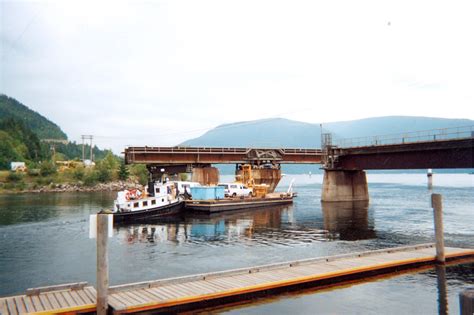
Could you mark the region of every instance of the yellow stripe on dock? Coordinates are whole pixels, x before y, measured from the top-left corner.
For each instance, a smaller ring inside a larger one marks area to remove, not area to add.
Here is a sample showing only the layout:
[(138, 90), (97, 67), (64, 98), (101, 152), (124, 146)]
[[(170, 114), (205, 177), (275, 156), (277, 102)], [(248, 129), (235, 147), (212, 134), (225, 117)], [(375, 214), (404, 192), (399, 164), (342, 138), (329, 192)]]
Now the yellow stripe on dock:
[[(115, 314), (130, 313), (152, 310), (158, 311), (166, 308), (229, 297), (238, 297), (247, 294), (262, 291), (301, 285), (306, 283), (333, 279), (333, 284), (348, 276), (363, 276), (368, 273), (394, 269), (398, 267), (413, 267), (435, 261), (435, 250), (433, 244), (422, 245), (366, 252), (361, 253), (303, 260), (285, 263), (199, 275), (146, 282), (112, 287), (109, 302)], [(446, 248), (446, 258), (450, 260), (468, 257), (474, 257), (474, 250), (455, 248)]]
[(14, 315), (19, 314), (35, 314), (39, 315), (56, 314), (73, 314), (91, 312), (95, 312), (96, 308), (96, 290), (91, 286), (72, 284), (65, 285), (46, 287), (34, 289), (29, 289), (25, 295), (21, 295), (10, 297), (0, 298), (0, 314), (10, 314)]

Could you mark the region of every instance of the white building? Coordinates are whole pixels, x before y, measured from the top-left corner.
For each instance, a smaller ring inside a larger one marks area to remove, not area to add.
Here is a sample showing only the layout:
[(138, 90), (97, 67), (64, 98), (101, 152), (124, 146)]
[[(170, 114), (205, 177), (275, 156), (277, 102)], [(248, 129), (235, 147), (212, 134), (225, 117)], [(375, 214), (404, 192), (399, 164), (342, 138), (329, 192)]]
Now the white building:
[(25, 162), (11, 162), (11, 171), (25, 171), (26, 169), (26, 167)]
[(92, 167), (96, 165), (95, 162), (92, 161), (88, 159), (85, 159), (83, 162), (85, 167)]

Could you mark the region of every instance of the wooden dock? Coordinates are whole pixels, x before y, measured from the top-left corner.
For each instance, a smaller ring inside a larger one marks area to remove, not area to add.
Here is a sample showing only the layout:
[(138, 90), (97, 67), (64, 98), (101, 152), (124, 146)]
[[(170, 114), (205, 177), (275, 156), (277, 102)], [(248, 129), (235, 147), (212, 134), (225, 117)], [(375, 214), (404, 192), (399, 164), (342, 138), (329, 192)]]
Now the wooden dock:
[[(294, 289), (324, 285), (332, 285), (342, 282), (366, 277), (435, 263), (436, 253), (434, 243), (414, 246), (410, 246), (301, 260), (247, 268), (151, 281), (109, 287), (108, 304), (115, 314), (143, 312), (147, 311), (162, 312), (191, 309), (209, 305), (247, 299), (275, 292), (287, 291)], [(79, 313), (95, 311), (96, 290), (85, 283), (67, 285), (29, 289), (26, 294), (0, 299), (0, 314), (15, 314), (32, 313), (38, 314)], [(474, 250), (445, 247), (446, 261), (452, 261), (468, 258), (474, 258)]]
[(13, 297), (0, 298), (0, 314), (62, 314), (69, 314), (95, 312), (96, 308), (96, 291), (92, 286), (88, 286), (85, 281), (80, 283), (67, 284), (61, 285), (44, 287), (32, 289), (28, 289), (24, 295), (12, 296)]

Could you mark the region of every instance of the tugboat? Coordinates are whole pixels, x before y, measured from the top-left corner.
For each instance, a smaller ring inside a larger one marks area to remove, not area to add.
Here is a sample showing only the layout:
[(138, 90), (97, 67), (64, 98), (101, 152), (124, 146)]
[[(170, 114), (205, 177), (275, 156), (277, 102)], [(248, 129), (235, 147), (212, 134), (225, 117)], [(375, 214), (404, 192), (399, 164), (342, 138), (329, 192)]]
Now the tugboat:
[(184, 202), (178, 191), (176, 183), (172, 182), (163, 182), (163, 183), (151, 181), (146, 187), (145, 191), (134, 189), (125, 190), (117, 192), (117, 198), (114, 202), (113, 214), (115, 223), (127, 222), (146, 219), (156, 217), (179, 214), (184, 207)]

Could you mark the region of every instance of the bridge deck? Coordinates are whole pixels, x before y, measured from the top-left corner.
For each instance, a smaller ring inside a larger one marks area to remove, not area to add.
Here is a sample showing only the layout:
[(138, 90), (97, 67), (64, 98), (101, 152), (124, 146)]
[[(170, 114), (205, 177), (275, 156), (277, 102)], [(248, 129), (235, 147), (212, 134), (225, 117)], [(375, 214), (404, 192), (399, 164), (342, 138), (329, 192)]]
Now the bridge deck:
[(125, 162), (128, 164), (138, 163), (151, 164), (204, 164), (208, 163), (213, 164), (224, 164), (247, 163), (250, 161), (273, 161), (291, 164), (297, 163), (308, 164), (321, 163), (323, 152), (319, 149), (289, 148), (229, 148), (207, 147), (129, 147), (125, 149)]

